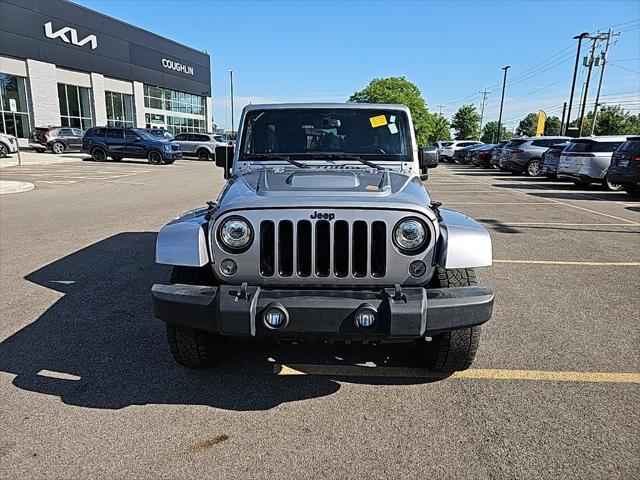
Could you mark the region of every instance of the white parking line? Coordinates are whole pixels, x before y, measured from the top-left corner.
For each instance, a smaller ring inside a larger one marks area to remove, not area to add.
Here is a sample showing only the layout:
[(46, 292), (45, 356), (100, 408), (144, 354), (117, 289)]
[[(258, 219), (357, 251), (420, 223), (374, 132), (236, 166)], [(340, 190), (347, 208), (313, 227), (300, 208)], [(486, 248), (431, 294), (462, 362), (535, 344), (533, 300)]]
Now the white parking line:
[(501, 259), (495, 259), (492, 261), (496, 264), (529, 264), (552, 265), (560, 265), (583, 266), (640, 266), (640, 262), (594, 262), (572, 261), (563, 261), (541, 260), (523, 260)]
[[(613, 226), (622, 227), (631, 227), (640, 226), (640, 223), (635, 222), (623, 223), (566, 223), (544, 222), (516, 222), (514, 223), (499, 223), (498, 226), (579, 226), (602, 227), (609, 227)], [(491, 224), (491, 222), (481, 222), (482, 223), (486, 223)]]

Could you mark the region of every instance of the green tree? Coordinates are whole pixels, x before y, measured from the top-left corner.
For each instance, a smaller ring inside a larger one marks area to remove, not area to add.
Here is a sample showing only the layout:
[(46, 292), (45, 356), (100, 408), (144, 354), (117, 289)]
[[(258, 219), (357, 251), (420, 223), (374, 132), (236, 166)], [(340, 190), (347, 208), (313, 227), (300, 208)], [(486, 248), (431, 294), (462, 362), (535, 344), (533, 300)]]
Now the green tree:
[(465, 140), (472, 139), (476, 139), (479, 137), (480, 123), (481, 118), (474, 105), (471, 104), (461, 106), (452, 118), (451, 127), (456, 130), (456, 139)]
[(516, 134), (520, 136), (534, 136), (536, 131), (537, 119), (537, 113), (529, 113), (520, 122), (516, 130)]
[(625, 131), (625, 135), (640, 135), (640, 113), (635, 115), (630, 115), (626, 122)]
[(449, 123), (447, 119), (440, 115), (435, 115), (432, 131), (429, 133), (428, 140), (429, 144), (432, 144), (438, 141), (443, 140), (451, 140), (451, 136)]
[[(601, 108), (598, 113), (594, 133), (596, 135), (636, 135), (640, 134), (640, 115), (632, 115), (627, 111), (618, 105), (606, 105)], [(589, 111), (585, 116), (582, 132), (585, 136), (590, 134), (593, 120), (593, 112)], [(570, 126), (576, 127), (578, 123), (577, 119), (570, 123)]]
[(497, 121), (491, 121), (484, 125), (482, 132), (481, 141), (485, 143), (499, 142), (501, 140), (505, 140), (511, 138), (512, 134), (506, 129), (504, 125), (501, 125), (500, 131), (502, 132), (498, 135), (497, 133), (498, 123)]
[(547, 117), (544, 130), (544, 135), (550, 135), (548, 136), (557, 135), (561, 135), (561, 131), (562, 123), (560, 118), (556, 116), (550, 116), (552, 117)]
[(429, 113), (421, 93), (418, 87), (404, 77), (390, 77), (386, 78), (375, 78), (363, 89), (354, 93), (348, 100), (349, 102), (362, 103), (389, 103), (404, 104), (410, 109), (413, 120), (418, 145), (424, 146), (429, 144), (429, 138), (434, 126), (435, 119), (435, 115)]

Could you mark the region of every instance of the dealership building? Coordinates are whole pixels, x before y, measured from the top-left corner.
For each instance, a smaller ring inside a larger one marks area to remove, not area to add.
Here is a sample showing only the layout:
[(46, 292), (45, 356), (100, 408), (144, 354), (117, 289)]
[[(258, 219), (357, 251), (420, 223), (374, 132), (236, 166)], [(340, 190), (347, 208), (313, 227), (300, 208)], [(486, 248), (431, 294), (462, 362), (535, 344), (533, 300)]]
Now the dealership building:
[(212, 132), (210, 55), (65, 0), (0, 0), (0, 132), (19, 135), (21, 145), (25, 144), (31, 130), (37, 126), (68, 126), (85, 129), (94, 126), (162, 127), (174, 133), (185, 131)]

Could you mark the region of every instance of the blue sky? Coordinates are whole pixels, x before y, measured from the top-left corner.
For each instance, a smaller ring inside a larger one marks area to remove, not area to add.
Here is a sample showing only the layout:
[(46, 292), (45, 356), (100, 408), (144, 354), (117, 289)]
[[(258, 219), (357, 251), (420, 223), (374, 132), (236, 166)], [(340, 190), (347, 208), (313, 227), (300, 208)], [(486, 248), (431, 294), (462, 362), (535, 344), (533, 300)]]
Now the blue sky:
[[(497, 121), (503, 65), (511, 65), (503, 115), (507, 127), (513, 128), (525, 114), (541, 108), (560, 116), (562, 103), (568, 99), (575, 52), (574, 35), (614, 26), (621, 34), (611, 47), (603, 88), (604, 102), (619, 103), (636, 114), (640, 110), (640, 1), (451, 1), (447, 2), (327, 1), (321, 2), (118, 0), (76, 0), (80, 4), (196, 48), (206, 50), (211, 54), (214, 115), (217, 125), (230, 126), (228, 71), (233, 68), (236, 122), (243, 104), (263, 102), (317, 101), (322, 102), (342, 101), (375, 77), (404, 76), (418, 85), (431, 112), (444, 103), (443, 112), (449, 118), (463, 102), (480, 104), (479, 90), (491, 86), (484, 119)], [(599, 69), (594, 69), (595, 80), (591, 84), (590, 101), (594, 101)]]

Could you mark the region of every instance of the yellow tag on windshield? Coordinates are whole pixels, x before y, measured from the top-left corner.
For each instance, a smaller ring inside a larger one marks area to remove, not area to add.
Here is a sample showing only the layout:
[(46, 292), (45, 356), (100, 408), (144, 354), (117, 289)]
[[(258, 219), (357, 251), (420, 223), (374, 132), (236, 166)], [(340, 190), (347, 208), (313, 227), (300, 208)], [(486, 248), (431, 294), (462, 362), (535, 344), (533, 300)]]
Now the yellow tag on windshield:
[(376, 128), (387, 125), (387, 120), (385, 115), (378, 115), (380, 116), (370, 117), (370, 121), (372, 128)]

